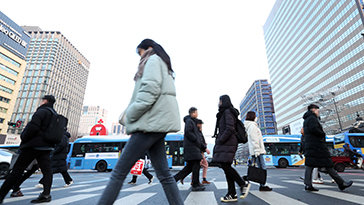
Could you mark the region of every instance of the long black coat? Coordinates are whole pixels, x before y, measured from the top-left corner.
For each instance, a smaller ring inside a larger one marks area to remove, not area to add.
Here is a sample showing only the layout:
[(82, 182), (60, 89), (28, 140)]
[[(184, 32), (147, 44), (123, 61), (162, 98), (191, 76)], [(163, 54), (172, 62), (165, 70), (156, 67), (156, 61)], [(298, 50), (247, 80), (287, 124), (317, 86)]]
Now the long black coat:
[(49, 143), (44, 140), (44, 132), (47, 128), (49, 125), (50, 120), (52, 115), (51, 111), (45, 107), (49, 107), (53, 108), (53, 106), (46, 104), (41, 106), (40, 106), (33, 115), (31, 120), (24, 129), (21, 135), (21, 140), (20, 149), (28, 148), (46, 150), (53, 150), (53, 149), (55, 145)]
[(219, 123), (219, 132), (217, 137), (215, 143), (213, 154), (213, 161), (215, 162), (232, 163), (237, 149), (238, 143), (236, 136), (236, 130), (235, 128), (237, 117), (239, 113), (234, 109), (226, 109), (223, 114), (218, 123)]
[(69, 139), (67, 135), (64, 135), (60, 143), (56, 145), (55, 149), (51, 157), (51, 165), (53, 172), (53, 173), (57, 173), (67, 171), (68, 168), (66, 160), (67, 158), (69, 142)]
[(201, 150), (204, 145), (202, 143), (200, 133), (197, 126), (195, 119), (191, 118), (190, 116), (186, 116), (184, 119), (185, 125), (184, 136), (184, 140), (183, 144), (184, 148), (184, 158), (186, 161), (191, 160), (200, 160), (202, 159)]
[(304, 120), (304, 133), (305, 137), (304, 142), (304, 151), (306, 159), (305, 164), (306, 166), (315, 167), (332, 167), (333, 165), (331, 158), (330, 153), (326, 145), (326, 135), (319, 121), (317, 116), (311, 111), (307, 111), (303, 116)]

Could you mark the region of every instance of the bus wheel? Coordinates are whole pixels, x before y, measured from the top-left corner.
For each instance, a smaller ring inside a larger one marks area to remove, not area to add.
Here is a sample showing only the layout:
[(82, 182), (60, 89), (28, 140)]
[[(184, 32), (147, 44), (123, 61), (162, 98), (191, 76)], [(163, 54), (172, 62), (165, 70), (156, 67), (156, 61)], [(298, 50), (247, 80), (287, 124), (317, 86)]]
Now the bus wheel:
[(288, 164), (288, 161), (286, 159), (282, 158), (283, 159), (279, 159), (278, 163), (278, 167), (281, 168), (287, 168)]
[(338, 172), (344, 172), (345, 170), (345, 165), (342, 163), (337, 163), (336, 165), (335, 163), (334, 169)]
[(99, 172), (105, 172), (107, 169), (107, 163), (104, 161), (99, 161), (96, 165), (96, 170)]

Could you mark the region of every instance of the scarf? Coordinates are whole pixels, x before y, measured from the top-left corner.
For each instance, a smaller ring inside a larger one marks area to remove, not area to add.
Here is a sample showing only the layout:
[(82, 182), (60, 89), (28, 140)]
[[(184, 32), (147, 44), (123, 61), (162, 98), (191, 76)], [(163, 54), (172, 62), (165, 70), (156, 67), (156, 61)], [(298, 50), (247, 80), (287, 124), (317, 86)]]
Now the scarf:
[(155, 54), (155, 53), (153, 49), (154, 48), (150, 48), (146, 50), (141, 57), (141, 60), (140, 60), (137, 73), (135, 75), (134, 80), (136, 81), (143, 76), (144, 69), (145, 65), (151, 55)]

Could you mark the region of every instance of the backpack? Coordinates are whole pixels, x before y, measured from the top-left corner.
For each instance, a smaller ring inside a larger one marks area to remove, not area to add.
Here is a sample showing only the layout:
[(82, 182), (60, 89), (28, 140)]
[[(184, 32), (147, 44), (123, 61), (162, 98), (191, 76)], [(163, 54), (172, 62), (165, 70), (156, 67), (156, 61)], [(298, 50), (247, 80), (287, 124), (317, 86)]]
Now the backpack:
[(52, 108), (46, 107), (47, 110), (51, 111), (52, 115), (48, 126), (46, 130), (44, 132), (44, 140), (49, 143), (52, 144), (59, 144), (64, 136), (68, 121), (64, 116), (60, 115), (57, 114)]
[(248, 139), (244, 124), (243, 123), (242, 121), (237, 118), (236, 127), (236, 133), (237, 131), (236, 136), (239, 144), (240, 143), (244, 143), (244, 144), (248, 142)]

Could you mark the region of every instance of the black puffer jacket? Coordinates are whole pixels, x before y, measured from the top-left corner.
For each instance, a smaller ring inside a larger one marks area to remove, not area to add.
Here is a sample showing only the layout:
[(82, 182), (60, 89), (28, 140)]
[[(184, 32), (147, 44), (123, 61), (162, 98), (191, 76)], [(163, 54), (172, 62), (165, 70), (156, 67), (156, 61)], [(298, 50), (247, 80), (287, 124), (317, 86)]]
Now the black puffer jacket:
[(325, 140), (326, 135), (319, 121), (317, 116), (311, 111), (307, 111), (303, 116), (304, 122), (304, 153), (306, 158), (305, 165), (312, 167), (332, 167), (333, 165), (331, 158), (330, 153), (326, 145), (326, 138)]
[(191, 160), (200, 160), (202, 159), (201, 150), (204, 145), (202, 144), (201, 139), (200, 133), (197, 126), (195, 119), (191, 118), (190, 116), (186, 116), (184, 119), (185, 125), (184, 136), (184, 140), (183, 144), (184, 148), (184, 158), (186, 161)]
[(31, 121), (27, 124), (23, 131), (21, 135), (21, 140), (20, 149), (28, 148), (44, 150), (53, 150), (53, 149), (55, 145), (49, 143), (44, 140), (44, 132), (47, 128), (49, 124), (52, 115), (51, 111), (45, 107), (49, 107), (53, 109), (53, 105), (46, 104), (39, 107), (32, 117)]
[(236, 122), (237, 117), (239, 114), (237, 110), (233, 108), (229, 109), (226, 109), (223, 114), (218, 123), (219, 123), (219, 132), (215, 142), (215, 145), (213, 153), (213, 161), (215, 162), (232, 163), (237, 149), (238, 143), (236, 136), (236, 132), (235, 128)]
[(51, 158), (51, 164), (53, 172), (53, 173), (57, 173), (65, 171), (67, 171), (68, 168), (66, 160), (67, 158), (69, 144), (69, 140), (70, 134), (68, 133), (66, 133), (63, 137), (60, 143), (56, 145), (56, 146)]

